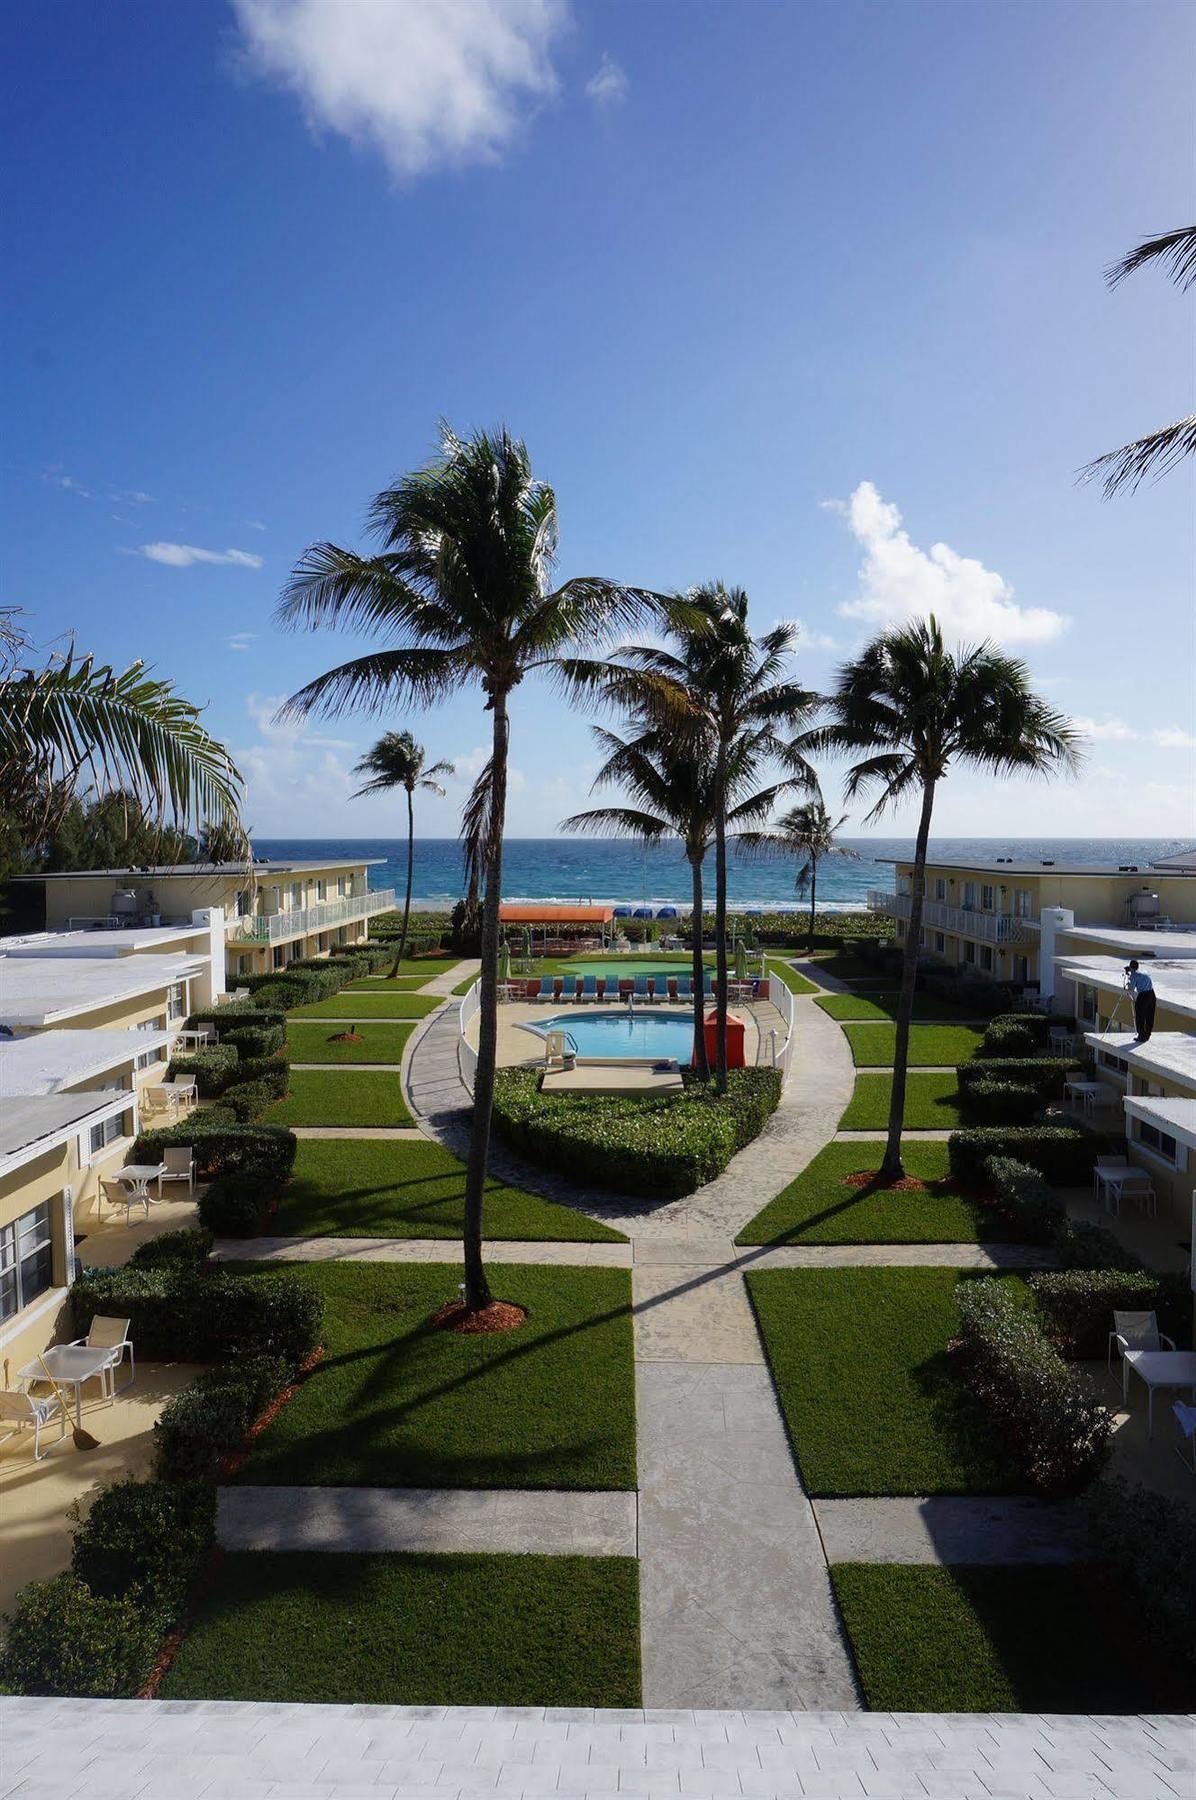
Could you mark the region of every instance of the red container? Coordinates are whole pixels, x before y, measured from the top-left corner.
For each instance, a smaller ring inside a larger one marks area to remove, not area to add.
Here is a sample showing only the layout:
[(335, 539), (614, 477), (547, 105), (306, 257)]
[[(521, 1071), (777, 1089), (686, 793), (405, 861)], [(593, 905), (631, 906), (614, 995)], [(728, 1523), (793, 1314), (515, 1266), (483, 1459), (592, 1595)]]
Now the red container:
[[(733, 1014), (727, 1014), (727, 1068), (734, 1069), (745, 1067), (745, 1022)], [(715, 1067), (717, 1055), (717, 1020), (715, 1012), (712, 1008), (707, 1013), (704, 1021), (707, 1059), (711, 1069)]]

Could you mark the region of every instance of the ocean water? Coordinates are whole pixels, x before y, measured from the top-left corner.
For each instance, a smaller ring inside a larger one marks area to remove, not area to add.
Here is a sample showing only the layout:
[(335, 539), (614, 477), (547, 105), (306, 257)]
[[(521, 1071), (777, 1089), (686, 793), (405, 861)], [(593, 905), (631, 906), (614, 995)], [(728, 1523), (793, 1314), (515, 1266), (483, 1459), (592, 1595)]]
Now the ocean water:
[[(548, 839), (508, 839), (504, 846), (503, 897), (510, 900), (611, 901), (653, 905), (690, 904), (690, 874), (679, 844), (662, 844), (647, 850), (626, 842), (563, 837)], [(1149, 863), (1153, 858), (1191, 848), (1194, 839), (1029, 839), (932, 837), (929, 854), (940, 859), (990, 858), (997, 855), (1087, 863)], [(859, 859), (836, 855), (819, 864), (817, 899), (820, 910), (850, 910), (863, 906), (869, 887), (890, 888), (894, 874), (888, 860), (912, 856), (913, 838), (866, 838), (842, 840)], [(255, 854), (279, 858), (360, 857), (381, 859), (368, 873), (371, 888), (394, 887), (402, 895), (406, 874), (406, 841), (393, 839), (254, 839)], [(729, 849), (728, 895), (733, 906), (787, 909), (808, 905), (795, 894), (795, 865), (787, 861), (756, 861), (738, 857), (733, 845)], [(416, 839), (413, 899), (421, 908), (449, 908), (463, 893), (461, 846), (457, 839)], [(706, 867), (706, 904), (713, 904), (713, 858)]]

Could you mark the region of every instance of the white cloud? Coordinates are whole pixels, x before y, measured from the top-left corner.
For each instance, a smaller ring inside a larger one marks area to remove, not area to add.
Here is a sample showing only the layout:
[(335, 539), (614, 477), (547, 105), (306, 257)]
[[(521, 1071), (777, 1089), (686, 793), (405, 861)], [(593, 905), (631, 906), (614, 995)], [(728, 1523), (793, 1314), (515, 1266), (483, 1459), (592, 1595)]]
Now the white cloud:
[(265, 523), (257, 519), (248, 519), (244, 521), (247, 528), (260, 532), (264, 532), (268, 529)]
[(246, 695), (246, 710), (262, 737), (270, 743), (294, 743), (301, 739), (307, 746), (339, 750), (355, 748), (351, 740), (318, 734), (311, 730), (312, 720), (300, 718), (278, 719), (277, 714), (287, 698), (285, 694), (263, 695), (254, 691)]
[(50, 484), (84, 499), (92, 498), (92, 491), (69, 475), (56, 468), (52, 468), (44, 471), (42, 479)]
[(569, 19), (568, 0), (409, 0), (346, 4), (344, 0), (233, 0), (248, 65), (296, 94), (312, 128), (328, 128), (381, 153), (396, 176), (413, 177), (439, 166), (494, 160), (509, 143), (531, 106), (554, 93), (557, 84), (548, 52), (553, 39)]
[(256, 569), (263, 567), (264, 559), (259, 555), (232, 548), (221, 551), (214, 551), (190, 545), (167, 542), (140, 545), (136, 553), (154, 562), (173, 567), (187, 567), (197, 563), (235, 566)]
[(609, 54), (604, 53), (597, 71), (586, 84), (585, 93), (596, 105), (603, 107), (621, 104), (626, 99), (629, 89), (628, 77), (622, 67)]
[(1127, 741), (1136, 740), (1140, 734), (1119, 717), (1115, 717), (1100, 721), (1087, 717), (1076, 717), (1071, 720), (1072, 727), (1085, 737), (1093, 741)]
[(841, 650), (844, 646), (831, 635), (806, 625), (800, 617), (775, 619), (771, 630), (783, 625), (789, 625), (795, 628), (798, 634), (796, 647), (799, 653), (803, 649), (819, 650), (833, 652)]
[(1179, 727), (1168, 727), (1154, 730), (1151, 734), (1154, 743), (1160, 747), (1174, 749), (1187, 749), (1196, 748), (1196, 737)]
[(247, 651), (251, 643), (256, 640), (258, 634), (246, 631), (235, 633), (226, 640), (227, 648), (235, 652), (243, 652)]
[(140, 505), (154, 504), (154, 496), (142, 490), (113, 490), (109, 497), (114, 503)]
[(865, 550), (858, 598), (838, 605), (838, 614), (884, 628), (934, 613), (948, 639), (993, 640), (1006, 646), (1047, 643), (1061, 636), (1071, 620), (1047, 608), (1025, 608), (1014, 602), (1012, 589), (1000, 574), (938, 542), (925, 552), (910, 541), (897, 506), (883, 500), (873, 483), (863, 480), (846, 503), (827, 502), (847, 519), (850, 529)]

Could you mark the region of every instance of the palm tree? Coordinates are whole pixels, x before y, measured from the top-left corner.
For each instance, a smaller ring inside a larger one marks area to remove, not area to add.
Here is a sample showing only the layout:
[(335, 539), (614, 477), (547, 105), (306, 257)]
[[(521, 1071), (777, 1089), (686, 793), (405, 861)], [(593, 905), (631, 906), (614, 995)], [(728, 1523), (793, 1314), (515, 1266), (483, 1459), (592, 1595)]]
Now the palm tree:
[(716, 1081), (718, 1092), (725, 1093), (727, 1082), (727, 813), (732, 769), (746, 784), (763, 762), (777, 762), (786, 772), (775, 791), (815, 784), (814, 773), (795, 741), (786, 741), (781, 732), (807, 725), (819, 698), (789, 678), (785, 668), (796, 643), (797, 627), (785, 623), (754, 639), (747, 626), (748, 599), (744, 590), (715, 583), (692, 590), (665, 615), (667, 645), (623, 645), (613, 663), (570, 666), (574, 679), (598, 691), (604, 700), (656, 719), (662, 729), (700, 728), (709, 738), (714, 750), (717, 998)]
[(391, 976), (397, 976), (404, 956), (408, 934), (413, 882), (414, 814), (413, 800), (416, 789), (444, 797), (446, 791), (435, 777), (454, 774), (454, 765), (443, 760), (425, 768), (426, 752), (409, 731), (387, 731), (354, 766), (354, 772), (372, 777), (352, 797), (359, 797), (404, 788), (406, 795), (407, 819), (407, 866), (405, 900), (400, 940)]
[(439, 455), (376, 496), (367, 518), (381, 549), (369, 557), (326, 542), (311, 545), (296, 567), (280, 602), (279, 615), (286, 625), (348, 629), (380, 639), (378, 647), (317, 677), (285, 703), (283, 715), (338, 714), (353, 708), (375, 713), (393, 705), (428, 707), (476, 681), (492, 719), (492, 755), (469, 800), (466, 849), (484, 870), (479, 1036), (464, 1210), (465, 1301), (471, 1312), (490, 1303), (482, 1254), (483, 1207), (488, 1161), (497, 1041), (497, 968), (511, 694), (532, 670), (559, 670), (565, 649), (596, 644), (638, 617), (657, 597), (604, 579), (585, 577), (550, 587), (557, 542), (557, 509), (552, 488), (535, 479), (526, 447), (503, 429), (462, 439), (442, 425)]
[(805, 747), (812, 752), (865, 753), (847, 773), (845, 799), (880, 790), (866, 821), (871, 823), (905, 800), (920, 800), (910, 911), (905, 938), (887, 1140), (880, 1177), (888, 1182), (902, 1179), (901, 1143), (909, 1040), (923, 908), (926, 854), (936, 788), (956, 760), (998, 777), (1073, 771), (1079, 764), (1078, 735), (1067, 720), (1031, 690), (1026, 666), (988, 643), (948, 652), (935, 617), (878, 635), (855, 660), (841, 668), (835, 692), (828, 698), (831, 722), (806, 736)]
[(820, 792), (817, 798), (794, 807), (765, 831), (738, 834), (738, 845), (750, 855), (781, 856), (799, 860), (795, 888), (799, 896), (809, 891), (808, 949), (811, 953), (815, 947), (817, 870), (819, 861), (832, 854), (858, 861), (861, 853), (837, 843), (835, 836), (847, 821), (848, 814), (832, 821)]
[[(1191, 413), (1164, 427), (1100, 457), (1079, 471), (1082, 481), (1101, 476), (1105, 498), (1110, 498), (1124, 488), (1133, 492), (1149, 474), (1160, 478), (1187, 457), (1196, 454), (1196, 413)], [(1106, 271), (1106, 281), (1111, 289), (1140, 268), (1158, 262), (1173, 281), (1185, 292), (1196, 283), (1196, 226), (1173, 230), (1147, 239)]]
[[(692, 907), (692, 981), (695, 1067), (699, 1080), (709, 1080), (705, 1035), (705, 974), (702, 949), (703, 861), (714, 838), (721, 802), (715, 779), (715, 748), (709, 733), (698, 727), (685, 732), (660, 728), (641, 718), (637, 735), (629, 740), (598, 726), (594, 736), (607, 755), (592, 788), (619, 785), (636, 805), (597, 808), (566, 818), (561, 828), (567, 831), (595, 831), (602, 835), (633, 838), (646, 845), (679, 836), (691, 869)], [(743, 756), (733, 753), (727, 780), (727, 823), (749, 825), (767, 816), (779, 790), (776, 786), (740, 798), (752, 775)]]

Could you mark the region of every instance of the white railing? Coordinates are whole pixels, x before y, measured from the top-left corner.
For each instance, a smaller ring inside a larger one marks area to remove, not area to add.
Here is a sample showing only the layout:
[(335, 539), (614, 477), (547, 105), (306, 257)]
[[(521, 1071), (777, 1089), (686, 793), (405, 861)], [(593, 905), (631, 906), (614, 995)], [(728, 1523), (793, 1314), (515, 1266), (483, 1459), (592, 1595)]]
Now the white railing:
[(794, 1008), (793, 995), (778, 975), (770, 972), (768, 980), (768, 999), (780, 1012), (785, 1025), (785, 1037), (779, 1043), (775, 1029), (769, 1033), (769, 1045), (771, 1065), (781, 1071), (783, 1081), (788, 1078), (794, 1041)]
[(458, 1064), (462, 1080), (472, 1095), (474, 1087), (477, 1059), (476, 1051), (467, 1039), (467, 1029), (480, 1007), (481, 982), (479, 977), (460, 1000), (459, 1015)]
[[(1039, 920), (1011, 915), (988, 913), (927, 899), (923, 904), (922, 923), (924, 927), (946, 930), (966, 937), (997, 944), (1021, 944), (1040, 930)], [(912, 905), (911, 896), (878, 890), (869, 890), (868, 905), (870, 911), (908, 920)]]
[(309, 907), (287, 909), (271, 914), (246, 916), (230, 920), (228, 935), (236, 940), (270, 943), (298, 936), (324, 932), (344, 924), (359, 921), (376, 913), (395, 909), (396, 890), (385, 889), (316, 903)]

